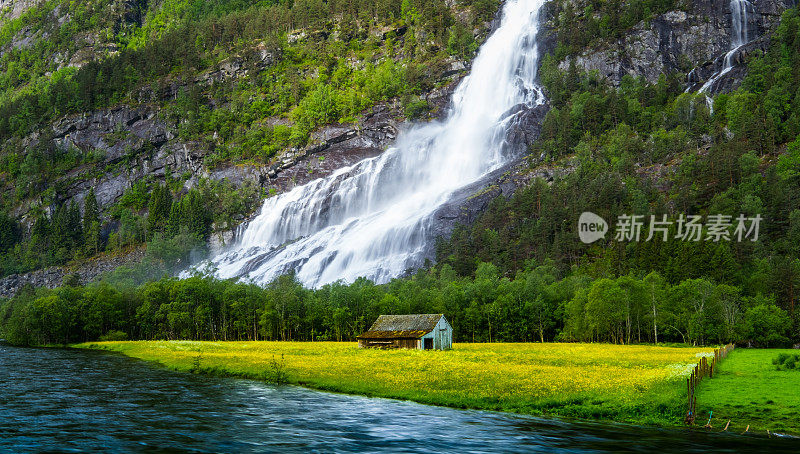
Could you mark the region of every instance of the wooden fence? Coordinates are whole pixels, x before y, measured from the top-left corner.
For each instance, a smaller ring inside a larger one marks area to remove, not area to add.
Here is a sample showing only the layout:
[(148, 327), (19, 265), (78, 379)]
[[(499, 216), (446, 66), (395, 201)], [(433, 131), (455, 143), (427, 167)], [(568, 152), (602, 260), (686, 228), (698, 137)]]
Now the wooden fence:
[(695, 422), (696, 412), (696, 403), (695, 390), (704, 377), (713, 378), (715, 368), (718, 362), (724, 358), (735, 348), (734, 344), (729, 344), (714, 351), (713, 357), (709, 357), (703, 356), (699, 362), (695, 367), (689, 378), (687, 378), (688, 406), (685, 422), (688, 426)]

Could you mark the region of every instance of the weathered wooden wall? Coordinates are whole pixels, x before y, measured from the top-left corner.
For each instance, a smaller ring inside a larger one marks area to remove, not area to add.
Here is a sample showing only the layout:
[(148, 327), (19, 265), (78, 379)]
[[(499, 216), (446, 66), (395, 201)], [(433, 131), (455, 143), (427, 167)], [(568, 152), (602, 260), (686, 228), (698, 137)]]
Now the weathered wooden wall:
[(374, 348), (395, 349), (399, 348), (408, 349), (414, 349), (419, 348), (420, 341), (417, 339), (359, 339), (358, 344), (359, 348)]

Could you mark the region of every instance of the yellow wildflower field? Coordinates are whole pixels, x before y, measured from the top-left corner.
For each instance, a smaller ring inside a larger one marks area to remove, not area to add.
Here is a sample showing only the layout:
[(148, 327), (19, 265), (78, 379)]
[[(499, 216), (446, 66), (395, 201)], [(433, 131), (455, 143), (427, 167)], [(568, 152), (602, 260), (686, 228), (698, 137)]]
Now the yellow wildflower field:
[(412, 400), (425, 403), (470, 408), (666, 424), (677, 423), (685, 411), (685, 377), (702, 354), (712, 352), (713, 348), (686, 348), (565, 343), (539, 344), (455, 344), (451, 351), (383, 350), (359, 349), (355, 343), (319, 342), (221, 342), (153, 341), (149, 342), (113, 342), (82, 344), (77, 347), (118, 351), (132, 357), (157, 362), (176, 370), (212, 373), (260, 379), (271, 377), (276, 368), (284, 372), (287, 382), (324, 390)]

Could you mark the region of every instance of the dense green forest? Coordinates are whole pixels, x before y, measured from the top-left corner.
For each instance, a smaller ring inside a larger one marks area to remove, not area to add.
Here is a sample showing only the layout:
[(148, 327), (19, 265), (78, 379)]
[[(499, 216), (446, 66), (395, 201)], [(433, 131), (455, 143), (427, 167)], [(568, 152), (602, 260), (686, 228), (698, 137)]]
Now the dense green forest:
[(112, 254), (145, 244), (149, 252), (163, 258), (168, 262), (186, 263), (191, 252), (198, 253), (205, 249), (214, 225), (231, 229), (243, 215), (256, 209), (264, 194), (251, 183), (237, 188), (225, 181), (219, 182), (203, 179), (197, 187), (188, 191), (182, 190), (180, 180), (168, 181), (166, 185), (142, 181), (135, 183), (111, 210), (112, 225), (102, 222), (93, 189), (89, 190), (84, 202), (83, 212), (75, 203), (56, 203), (51, 215), (39, 212), (28, 236), (22, 235), (22, 228), (14, 219), (4, 215), (0, 216), (0, 271), (5, 275), (85, 259), (102, 252)]
[[(747, 75), (738, 91), (715, 97), (712, 114), (703, 95), (685, 93), (682, 75), (664, 76), (654, 85), (627, 76), (616, 89), (594, 74), (581, 73), (574, 67), (560, 72), (557, 55), (545, 58), (540, 74), (552, 106), (544, 121), (541, 137), (533, 147), (530, 171), (554, 169), (554, 181), (536, 179), (509, 198), (497, 198), (473, 225), (461, 226), (438, 243), (436, 264), (382, 286), (363, 280), (333, 284), (314, 290), (304, 288), (289, 274), (264, 287), (197, 276), (182, 280), (166, 277), (208, 235), (211, 219), (199, 208), (215, 191), (181, 194), (168, 186), (153, 186), (127, 198), (134, 241), (148, 241), (148, 256), (140, 267), (120, 269), (102, 281), (85, 286), (69, 285), (54, 290), (28, 289), (0, 304), (0, 336), (19, 343), (64, 343), (104, 338), (350, 340), (382, 313), (442, 312), (451, 320), (457, 341), (572, 341), (718, 343), (733, 341), (763, 346), (788, 346), (800, 339), (800, 315), (795, 307), (800, 287), (800, 89), (800, 11), (796, 6), (785, 13), (767, 52), (750, 57)], [(576, 229), (579, 214), (592, 210), (613, 224), (619, 215), (731, 215), (763, 216), (758, 241), (682, 241), (671, 230), (667, 241), (614, 241), (613, 234), (592, 245), (580, 243)], [(43, 234), (55, 246), (67, 241), (88, 249), (94, 247), (94, 213), (68, 206), (57, 210)], [(13, 219), (0, 216), (0, 244), (8, 249), (19, 235)], [(578, 40), (559, 33), (561, 47)]]
[(62, 344), (100, 339), (290, 340), (352, 340), (383, 313), (444, 313), (454, 328), (456, 342), (529, 341), (602, 341), (618, 343), (671, 342), (702, 344), (749, 341), (761, 346), (784, 346), (790, 344), (791, 320), (786, 312), (776, 306), (773, 296), (745, 296), (739, 288), (705, 279), (688, 279), (672, 286), (657, 271), (640, 278), (634, 275), (594, 280), (585, 274), (574, 274), (563, 279), (553, 263), (531, 264), (510, 278), (502, 277), (496, 265), (481, 263), (473, 277), (459, 277), (449, 265), (379, 286), (363, 278), (351, 284), (333, 283), (316, 290), (305, 289), (291, 274), (280, 277), (266, 287), (199, 276), (181, 279), (167, 277), (135, 286), (127, 270), (121, 270), (107, 280), (83, 287), (67, 285), (55, 290), (29, 289), (0, 306), (0, 325), (7, 341), (25, 344)]

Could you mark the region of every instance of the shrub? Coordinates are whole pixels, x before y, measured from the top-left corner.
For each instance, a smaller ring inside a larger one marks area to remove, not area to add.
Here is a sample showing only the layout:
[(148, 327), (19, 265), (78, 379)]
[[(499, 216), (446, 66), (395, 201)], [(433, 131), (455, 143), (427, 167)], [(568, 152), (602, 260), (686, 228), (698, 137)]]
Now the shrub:
[(426, 115), (430, 111), (430, 107), (427, 101), (423, 99), (419, 99), (417, 100), (410, 101), (405, 105), (404, 112), (405, 116), (410, 120), (415, 120), (420, 118)]
[(102, 341), (107, 342), (120, 341), (124, 341), (128, 340), (128, 336), (125, 332), (118, 330), (111, 330), (104, 335), (100, 336), (99, 340)]
[(775, 365), (777, 370), (800, 370), (800, 354), (789, 354), (781, 353), (771, 362)]

